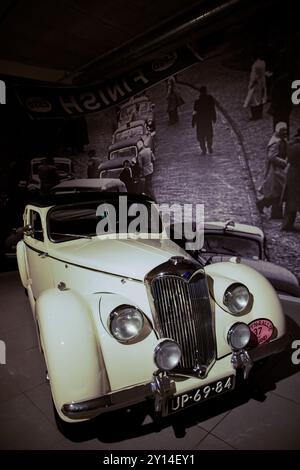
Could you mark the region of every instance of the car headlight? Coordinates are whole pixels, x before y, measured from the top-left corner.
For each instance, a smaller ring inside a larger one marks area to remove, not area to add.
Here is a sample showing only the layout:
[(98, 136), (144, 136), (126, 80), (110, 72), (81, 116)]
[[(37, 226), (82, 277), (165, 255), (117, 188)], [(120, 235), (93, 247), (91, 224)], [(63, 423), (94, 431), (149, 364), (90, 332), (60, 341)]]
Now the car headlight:
[(234, 315), (238, 315), (243, 314), (249, 305), (250, 301), (250, 295), (249, 291), (245, 285), (236, 283), (228, 287), (225, 292), (223, 301), (224, 305), (226, 305), (230, 312)]
[(181, 357), (181, 350), (179, 344), (173, 340), (167, 339), (159, 343), (156, 347), (154, 351), (154, 361), (158, 369), (162, 370), (169, 371), (173, 369), (177, 366), (180, 361)]
[(109, 319), (109, 328), (112, 335), (119, 341), (123, 343), (129, 342), (135, 339), (140, 334), (143, 329), (144, 325), (144, 317), (143, 313), (134, 306), (126, 305), (121, 305), (114, 309), (111, 313)]
[(250, 329), (247, 324), (240, 322), (238, 322), (231, 326), (231, 327), (228, 333), (227, 338), (228, 342), (232, 349), (237, 350), (245, 348), (248, 344), (250, 340), (251, 333)]

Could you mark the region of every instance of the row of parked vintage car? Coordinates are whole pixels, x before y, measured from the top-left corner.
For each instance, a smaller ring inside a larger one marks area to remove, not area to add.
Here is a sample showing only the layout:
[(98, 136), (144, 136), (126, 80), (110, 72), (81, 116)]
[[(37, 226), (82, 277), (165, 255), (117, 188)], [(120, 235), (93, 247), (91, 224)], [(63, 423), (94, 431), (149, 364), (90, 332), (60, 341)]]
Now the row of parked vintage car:
[[(131, 99), (120, 107), (118, 114), (118, 126), (112, 136), (112, 143), (108, 149), (107, 159), (102, 159), (97, 156), (93, 156), (89, 159), (88, 166), (88, 179), (93, 181), (84, 182), (83, 179), (79, 184), (81, 190), (89, 188), (120, 191), (124, 191), (125, 187), (119, 178), (121, 173), (124, 168), (124, 162), (128, 161), (133, 169), (137, 161), (138, 154), (137, 143), (139, 140), (143, 140), (144, 144), (154, 152), (155, 126), (154, 103), (144, 94)], [(57, 157), (53, 160), (58, 171), (61, 182), (54, 190), (61, 190), (72, 187), (72, 183), (65, 183), (74, 179), (74, 174), (72, 166), (72, 159), (63, 157)], [(39, 177), (39, 167), (42, 162), (43, 158), (35, 158), (31, 160), (29, 189), (38, 189), (40, 184)]]
[(138, 156), (138, 151), (137, 144), (139, 140), (143, 140), (145, 146), (150, 148), (153, 152), (155, 149), (155, 121), (154, 108), (155, 106), (145, 94), (143, 95), (133, 98), (120, 107), (118, 114), (118, 126), (112, 136), (112, 143), (108, 149), (107, 160), (101, 161), (96, 157), (89, 162), (95, 168), (94, 175), (103, 179), (119, 179), (124, 166), (124, 162), (128, 161), (133, 171), (133, 178), (137, 177), (134, 169)]
[[(154, 108), (155, 106), (144, 93), (131, 99), (120, 107), (118, 114), (118, 126), (112, 136), (112, 143), (109, 147), (107, 157), (104, 161), (96, 156), (90, 158), (88, 163), (89, 167), (88, 172), (88, 178), (75, 178), (72, 159), (67, 157), (54, 157), (54, 163), (56, 168), (61, 182), (52, 189), (52, 193), (60, 193), (82, 191), (98, 191), (127, 192), (126, 184), (119, 179), (120, 175), (124, 168), (124, 161), (129, 161), (133, 170), (134, 164), (136, 163), (138, 154), (137, 145), (138, 140), (142, 139), (147, 147), (148, 146), (154, 151), (155, 121)], [(39, 174), (39, 170), (44, 158), (40, 157), (38, 158), (33, 158), (30, 163), (30, 173), (28, 182), (25, 181), (21, 183), (25, 184), (29, 193), (34, 194), (39, 192), (41, 185)], [(22, 232), (21, 228), (15, 228), (7, 237), (5, 244), (6, 257), (15, 257), (15, 247), (21, 236)], [(138, 193), (141, 188), (137, 176), (133, 174), (133, 186)]]

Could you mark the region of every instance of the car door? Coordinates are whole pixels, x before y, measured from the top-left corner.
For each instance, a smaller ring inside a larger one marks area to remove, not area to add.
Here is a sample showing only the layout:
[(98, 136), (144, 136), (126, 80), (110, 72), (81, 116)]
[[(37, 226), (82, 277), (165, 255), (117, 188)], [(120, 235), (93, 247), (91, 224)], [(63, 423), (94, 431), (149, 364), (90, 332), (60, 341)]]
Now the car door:
[(51, 267), (51, 262), (47, 254), (45, 245), (46, 239), (46, 234), (45, 227), (43, 226), (41, 213), (35, 208), (29, 207), (26, 212), (25, 217), (25, 224), (31, 227), (31, 230), (24, 233), (24, 240), (26, 247), (26, 254), (28, 273), (31, 283), (32, 291), (35, 299), (37, 299), (41, 293), (43, 291), (53, 286), (53, 281)]

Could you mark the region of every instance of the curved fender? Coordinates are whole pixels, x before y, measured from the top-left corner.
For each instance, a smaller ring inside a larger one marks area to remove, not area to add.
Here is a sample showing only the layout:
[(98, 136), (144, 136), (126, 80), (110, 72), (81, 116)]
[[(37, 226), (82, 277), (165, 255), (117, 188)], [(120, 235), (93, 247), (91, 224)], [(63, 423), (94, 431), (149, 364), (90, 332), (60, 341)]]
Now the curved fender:
[(28, 295), (29, 300), (32, 313), (35, 314), (35, 301), (34, 296), (32, 290), (31, 281), (28, 276), (28, 268), (27, 263), (25, 243), (21, 240), (22, 241), (19, 241), (16, 248), (18, 268), (22, 284), (25, 289), (27, 289)]
[(36, 302), (36, 314), (40, 332), (41, 342), (49, 375), (53, 399), (59, 416), (66, 421), (70, 421), (61, 412), (62, 404), (98, 397), (108, 392), (108, 385), (100, 351), (98, 349), (92, 316), (88, 304), (77, 293), (70, 290), (59, 291), (58, 289), (50, 289), (43, 292)]
[[(268, 280), (257, 271), (246, 265), (233, 262), (223, 262), (209, 265), (205, 267), (205, 271), (208, 276), (208, 281), (211, 294), (215, 302), (216, 331), (218, 340), (218, 355), (222, 356), (229, 353), (230, 349), (226, 339), (229, 328), (236, 322), (241, 321), (248, 324), (256, 319), (262, 318), (266, 318), (272, 321), (277, 331), (278, 338), (284, 335), (285, 331), (285, 319), (279, 299), (276, 292)], [(235, 316), (229, 313), (226, 307), (223, 303), (223, 298), (226, 288), (237, 282), (242, 283), (246, 285), (253, 297), (253, 302), (251, 310), (246, 314), (239, 316)]]
[(28, 287), (28, 278), (27, 269), (26, 258), (25, 245), (23, 241), (24, 240), (22, 240), (18, 242), (16, 247), (17, 261), (19, 273), (23, 287), (27, 289)]
[(153, 360), (154, 350), (158, 342), (156, 335), (150, 324), (152, 320), (148, 319), (149, 327), (148, 334), (141, 340), (133, 344), (123, 344), (117, 341), (111, 334), (108, 327), (108, 319), (111, 312), (118, 306), (124, 304), (128, 304), (141, 309), (138, 304), (139, 299), (135, 297), (134, 302), (130, 299), (120, 295), (107, 293), (100, 294), (99, 305), (101, 320), (101, 328), (99, 328), (99, 336), (111, 388), (111, 390), (117, 390), (124, 387), (128, 387), (138, 383), (149, 382), (152, 378), (153, 373), (157, 368)]

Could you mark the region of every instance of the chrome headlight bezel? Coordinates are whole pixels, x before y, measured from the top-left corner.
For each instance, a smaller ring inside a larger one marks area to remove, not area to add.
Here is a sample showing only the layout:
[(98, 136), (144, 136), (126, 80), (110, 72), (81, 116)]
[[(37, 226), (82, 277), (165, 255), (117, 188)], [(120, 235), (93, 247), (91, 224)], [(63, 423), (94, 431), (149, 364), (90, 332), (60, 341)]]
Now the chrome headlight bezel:
[[(245, 348), (249, 345), (251, 337), (251, 331), (249, 327), (246, 323), (242, 322), (235, 322), (230, 328), (227, 334), (227, 341), (229, 345), (233, 351), (237, 351)], [(236, 335), (239, 329), (241, 333), (241, 329), (244, 329), (243, 334), (246, 334), (245, 340), (241, 343), (238, 344), (238, 342), (239, 338), (233, 336)]]
[[(230, 285), (225, 291), (223, 298), (223, 303), (231, 314), (235, 316), (243, 315), (249, 312), (252, 306), (252, 296), (248, 288), (244, 284), (236, 282)], [(246, 301), (239, 308), (233, 303), (237, 301), (236, 300), (238, 295), (241, 295), (241, 292), (237, 293), (243, 289)]]
[[(153, 359), (155, 363), (159, 370), (170, 371), (174, 369), (179, 363), (181, 359), (182, 352), (179, 344), (175, 340), (171, 339), (165, 339), (156, 345), (158, 346), (155, 347)], [(163, 357), (167, 352), (168, 347), (170, 355), (166, 360), (170, 360), (172, 354), (177, 354), (177, 357), (173, 364), (168, 365), (162, 363), (166, 358)], [(173, 353), (170, 352), (173, 347)]]
[[(142, 336), (146, 326), (148, 326), (148, 323), (145, 318), (144, 314), (141, 310), (136, 307), (132, 305), (123, 304), (116, 307), (110, 314), (108, 318), (108, 327), (111, 334), (117, 341), (123, 344), (131, 344), (137, 342)], [(133, 321), (135, 316), (136, 326), (132, 323), (131, 324), (136, 327), (136, 331), (134, 334), (126, 336), (121, 334), (120, 330), (123, 325), (116, 323), (121, 321), (126, 322), (126, 315), (128, 317), (127, 320), (128, 324)], [(137, 323), (140, 322), (140, 324)]]

